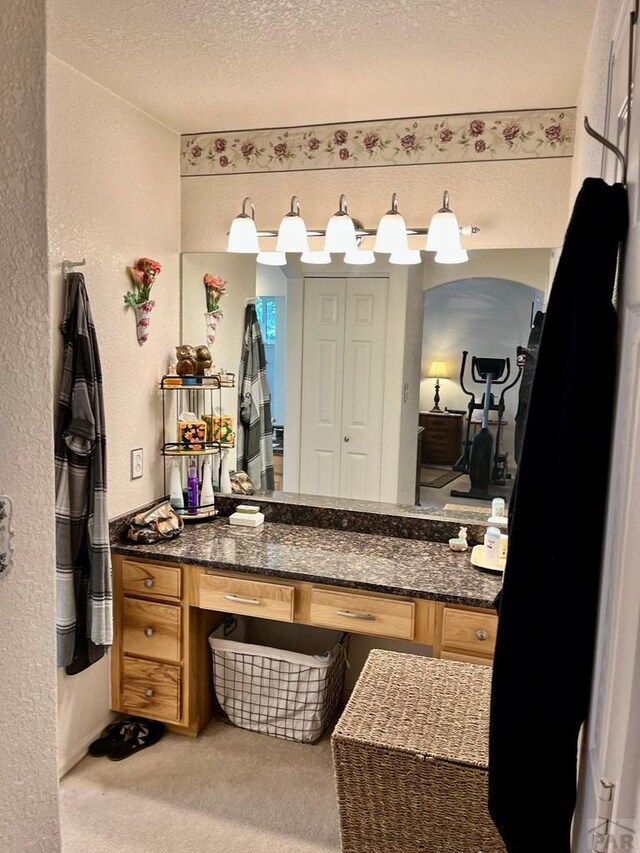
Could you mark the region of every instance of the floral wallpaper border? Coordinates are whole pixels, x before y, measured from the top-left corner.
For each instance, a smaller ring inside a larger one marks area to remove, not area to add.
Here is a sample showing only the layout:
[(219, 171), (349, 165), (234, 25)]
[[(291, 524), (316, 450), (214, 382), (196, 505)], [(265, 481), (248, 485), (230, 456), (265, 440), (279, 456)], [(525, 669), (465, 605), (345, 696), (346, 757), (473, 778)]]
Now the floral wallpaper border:
[(576, 108), (450, 115), (297, 127), (189, 134), (181, 136), (181, 176), (195, 176), (382, 166), (423, 165), (441, 163), (569, 157), (573, 155), (576, 119)]

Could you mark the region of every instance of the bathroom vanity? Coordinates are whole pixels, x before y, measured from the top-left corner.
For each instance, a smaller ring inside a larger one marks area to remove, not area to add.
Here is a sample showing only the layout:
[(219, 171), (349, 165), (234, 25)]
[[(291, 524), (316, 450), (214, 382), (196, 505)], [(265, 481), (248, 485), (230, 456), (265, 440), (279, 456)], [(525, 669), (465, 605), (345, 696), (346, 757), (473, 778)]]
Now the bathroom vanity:
[[(126, 517), (112, 524), (115, 636), (112, 652), (112, 708), (117, 711), (162, 720), (175, 731), (196, 736), (211, 717), (213, 705), (209, 635), (228, 613), (342, 630), (376, 637), (403, 640), (430, 647), (436, 657), (491, 665), (498, 617), (491, 606), (501, 586), (501, 579), (470, 567), (469, 553), (453, 553), (446, 544), (460, 521), (386, 509), (351, 501), (351, 507), (314, 498), (312, 506), (259, 500), (268, 520), (260, 529), (232, 528), (224, 516), (187, 527), (177, 539), (149, 546), (125, 541)], [(238, 499), (221, 498), (221, 511), (229, 515)], [(471, 543), (480, 536), (482, 528), (469, 526)]]

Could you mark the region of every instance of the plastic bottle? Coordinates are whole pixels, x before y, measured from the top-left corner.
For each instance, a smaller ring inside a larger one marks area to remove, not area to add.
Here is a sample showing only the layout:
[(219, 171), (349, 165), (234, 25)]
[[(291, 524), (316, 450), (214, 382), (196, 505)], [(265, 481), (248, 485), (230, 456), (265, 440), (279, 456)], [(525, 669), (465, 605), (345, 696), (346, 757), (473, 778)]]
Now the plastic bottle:
[(488, 565), (497, 567), (499, 563), (500, 552), (501, 544), (500, 546), (501, 534), (499, 528), (495, 527), (489, 527), (485, 533), (484, 542), (485, 560)]
[(492, 518), (501, 518), (505, 517), (505, 500), (502, 498), (494, 498), (492, 501), (492, 505), (491, 514)]
[(231, 494), (232, 490), (230, 478), (229, 461), (229, 450), (227, 449), (222, 451), (221, 458), (220, 485), (220, 492), (223, 494)]
[(187, 487), (188, 513), (191, 515), (197, 515), (199, 506), (199, 487), (197, 466), (195, 461), (191, 460), (189, 464)]
[(212, 482), (212, 471), (210, 462), (207, 458), (203, 464), (202, 477), (202, 484), (200, 494), (200, 508), (213, 509), (215, 500)]
[(172, 465), (170, 480), (170, 505), (178, 514), (182, 514), (184, 511), (184, 504), (180, 464), (176, 461)]

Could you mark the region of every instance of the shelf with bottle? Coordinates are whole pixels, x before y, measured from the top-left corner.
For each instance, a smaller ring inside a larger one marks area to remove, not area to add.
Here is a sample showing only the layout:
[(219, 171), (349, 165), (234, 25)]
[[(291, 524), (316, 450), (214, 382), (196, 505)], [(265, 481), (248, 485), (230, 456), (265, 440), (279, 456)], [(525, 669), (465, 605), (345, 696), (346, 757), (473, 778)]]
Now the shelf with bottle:
[(205, 442), (204, 447), (198, 449), (184, 448), (176, 442), (170, 442), (164, 444), (161, 449), (161, 454), (166, 457), (187, 458), (191, 456), (200, 457), (220, 454), (225, 450), (231, 449), (235, 447), (235, 443), (213, 443)]

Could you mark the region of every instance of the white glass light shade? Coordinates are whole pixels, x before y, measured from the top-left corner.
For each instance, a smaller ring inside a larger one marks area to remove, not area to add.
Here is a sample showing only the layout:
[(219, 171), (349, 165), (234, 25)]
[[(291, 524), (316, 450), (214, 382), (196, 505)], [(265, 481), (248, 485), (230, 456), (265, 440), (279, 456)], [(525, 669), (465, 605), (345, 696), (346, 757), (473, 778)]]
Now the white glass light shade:
[(284, 252), (274, 251), (268, 252), (260, 252), (257, 257), (257, 263), (270, 266), (284, 266), (286, 263), (286, 257)]
[(401, 214), (392, 212), (388, 212), (381, 218), (378, 226), (374, 248), (375, 253), (390, 254), (397, 252), (402, 252), (408, 250), (406, 227), (405, 221)]
[(230, 228), (227, 251), (232, 253), (253, 254), (258, 254), (260, 250), (255, 222), (251, 217), (245, 214), (241, 214), (233, 220)]
[(460, 231), (458, 221), (454, 213), (450, 210), (442, 211), (442, 210), (435, 213), (432, 218), (429, 226), (426, 247), (426, 251), (445, 251), (459, 249), (461, 248), (460, 237)]
[(352, 220), (348, 214), (342, 213), (336, 213), (330, 219), (327, 225), (325, 237), (324, 251), (333, 254), (345, 254), (357, 250), (356, 236), (355, 227)]
[(373, 250), (356, 250), (345, 253), (344, 260), (345, 264), (358, 265), (366, 265), (375, 263), (375, 256)]
[(278, 232), (278, 237), (276, 247), (276, 251), (283, 252), (300, 253), (307, 252), (309, 248), (307, 234), (306, 226), (302, 217), (298, 214), (286, 214), (282, 220)]
[(313, 264), (318, 265), (331, 263), (331, 256), (328, 252), (322, 251), (310, 251), (312, 250), (303, 252), (301, 258), (301, 262), (307, 264)]
[(459, 264), (467, 262), (469, 260), (467, 250), (460, 246), (459, 248), (448, 250), (441, 250), (437, 252), (434, 259), (436, 263), (443, 264)]
[(405, 249), (407, 250), (392, 253), (388, 261), (392, 264), (401, 265), (412, 265), (421, 263), (421, 254), (419, 250)]

